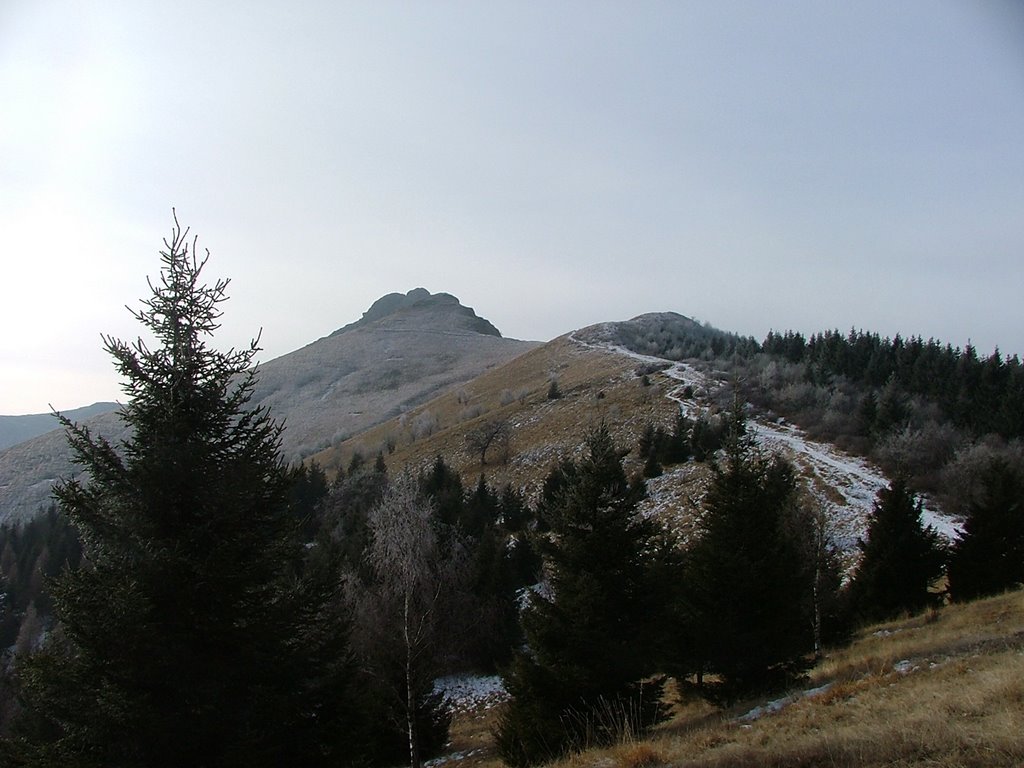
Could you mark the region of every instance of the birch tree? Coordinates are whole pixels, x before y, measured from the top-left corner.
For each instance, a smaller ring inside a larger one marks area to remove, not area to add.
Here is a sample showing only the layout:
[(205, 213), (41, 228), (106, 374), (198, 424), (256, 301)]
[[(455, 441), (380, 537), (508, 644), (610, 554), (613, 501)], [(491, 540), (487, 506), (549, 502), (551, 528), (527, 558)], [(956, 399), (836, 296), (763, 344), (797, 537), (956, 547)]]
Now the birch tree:
[(370, 536), (363, 560), (363, 575), (349, 578), (348, 589), (356, 617), (353, 642), (366, 671), (389, 696), (403, 716), (410, 768), (419, 768), (426, 748), (444, 743), (449, 719), (444, 712), (445, 703), (430, 694), (452, 636), (449, 625), (455, 604), (463, 591), (461, 583), (466, 558), (455, 534), (441, 529), (432, 503), (421, 495), (415, 478), (408, 474), (398, 477), (389, 487), (380, 503), (371, 511), (368, 522)]

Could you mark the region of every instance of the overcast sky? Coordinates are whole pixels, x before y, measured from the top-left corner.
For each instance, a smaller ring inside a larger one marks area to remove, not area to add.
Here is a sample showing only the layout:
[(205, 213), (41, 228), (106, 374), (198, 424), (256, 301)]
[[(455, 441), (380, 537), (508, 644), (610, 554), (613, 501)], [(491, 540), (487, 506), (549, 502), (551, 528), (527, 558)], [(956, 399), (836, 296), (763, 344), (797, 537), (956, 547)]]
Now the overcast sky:
[(669, 309), (761, 340), (769, 329), (819, 330), (857, 327), (1024, 355), (1024, 5), (1014, 0), (838, 2), (490, 2), (69, 2), (0, 0), (0, 414), (41, 412), (121, 397), (100, 333), (134, 340), (139, 329), (125, 308), (147, 295), (146, 278), (158, 274), (160, 242), (171, 232), (171, 207), (211, 253), (207, 276), (232, 278), (219, 346), (241, 345), (263, 328), (264, 361), (298, 348), (355, 319), (382, 294), (419, 287), (453, 293), (510, 337), (545, 340), (595, 322)]

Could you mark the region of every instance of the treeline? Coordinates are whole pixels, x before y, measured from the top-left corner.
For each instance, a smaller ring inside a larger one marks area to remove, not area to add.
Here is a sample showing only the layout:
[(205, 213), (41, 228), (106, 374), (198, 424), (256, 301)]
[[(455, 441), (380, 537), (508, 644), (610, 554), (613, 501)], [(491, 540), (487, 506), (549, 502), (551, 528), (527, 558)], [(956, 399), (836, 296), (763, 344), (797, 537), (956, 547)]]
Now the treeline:
[(873, 459), (891, 474), (905, 474), (914, 487), (934, 495), (948, 513), (964, 515), (985, 491), (981, 479), (992, 462), (1004, 462), (1024, 471), (1024, 444), (1021, 437), (1024, 426), (1024, 372), (1017, 357), (1002, 358), (997, 351), (981, 360), (971, 346), (962, 351), (934, 341), (883, 339), (876, 334), (853, 332), (846, 336), (833, 332), (817, 335), (806, 341), (798, 333), (769, 334), (761, 353), (723, 363), (748, 400), (796, 422), (814, 437), (825, 439)]
[[(81, 548), (76, 532), (62, 515), (53, 506), (22, 525), (8, 524), (0, 527), (0, 649), (15, 646), (25, 615), (41, 617), (51, 614), (52, 606), (45, 588), (46, 581), (56, 576), (64, 569), (77, 567), (81, 557)], [(23, 643), (29, 643), (38, 632), (26, 631), (17, 647), (27, 650)]]
[(839, 376), (866, 386), (876, 402), (864, 401), (865, 428), (885, 430), (901, 419), (901, 414), (879, 411), (876, 392), (895, 383), (906, 396), (921, 396), (937, 404), (947, 419), (973, 437), (996, 434), (1008, 440), (1024, 436), (1024, 370), (1017, 356), (1003, 357), (997, 349), (988, 357), (980, 357), (972, 345), (962, 349), (930, 339), (926, 342), (919, 336), (904, 340), (899, 334), (890, 340), (873, 333), (852, 330), (846, 335), (833, 331), (816, 334), (807, 339), (801, 334), (790, 331), (780, 334), (770, 332), (761, 347), (764, 353), (805, 365), (808, 381), (826, 385)]
[[(685, 546), (638, 508), (646, 483), (623, 470), (625, 454), (602, 425), (586, 433), (584, 456), (553, 466), (533, 506), (512, 488), (493, 489), (482, 478), (469, 489), (441, 458), (417, 474), (390, 475), (382, 455), (369, 465), (358, 458), (330, 484), (317, 466), (288, 469), (279, 456), (282, 428), (265, 409), (252, 409), (256, 346), (219, 353), (206, 344), (218, 325), (227, 282), (201, 283), (202, 268), (176, 222), (150, 296), (135, 315), (155, 344), (103, 340), (125, 382), (127, 440), (116, 446), (65, 419), (69, 445), (82, 475), (54, 486), (59, 512), (31, 534), (9, 531), (12, 595), (43, 597), (22, 572), (40, 573), (54, 618), (42, 635), (6, 651), (4, 690), (18, 694), (0, 739), (0, 764), (15, 766), (307, 766), (420, 764), (445, 744), (451, 717), (434, 680), (454, 670), (500, 670), (511, 698), (497, 726), (498, 749), (510, 765), (536, 764), (581, 747), (639, 733), (664, 716), (663, 674), (671, 674), (716, 701), (789, 681), (828, 642), (841, 640), (850, 625), (939, 601), (934, 585), (948, 563), (949, 593), (955, 600), (1019, 585), (1023, 579), (1022, 474), (1012, 465), (993, 461), (970, 508), (964, 536), (949, 553), (921, 522), (921, 501), (902, 479), (878, 495), (858, 569), (842, 589), (824, 511), (809, 503), (789, 462), (756, 451), (746, 436), (741, 408), (637, 436), (647, 474), (698, 455), (713, 461), (711, 482), (696, 536)], [(77, 532), (82, 562), (74, 568), (72, 538), (58, 533), (65, 524)], [(50, 563), (69, 563), (47, 579)]]
[[(22, 525), (0, 525), (0, 682), (9, 681), (12, 661), (17, 656), (24, 656), (37, 649), (52, 621), (52, 601), (46, 588), (48, 580), (54, 578), (67, 568), (77, 568), (81, 559), (81, 547), (75, 530), (53, 506)], [(0, 684), (0, 734), (15, 712), (14, 690), (10, 684)]]
[(884, 338), (876, 333), (827, 331), (807, 337), (795, 331), (770, 332), (762, 344), (672, 315), (649, 315), (602, 329), (603, 340), (621, 344), (634, 351), (674, 360), (688, 359), (713, 368), (730, 379), (723, 406), (738, 392), (749, 402), (796, 422), (814, 438), (830, 441), (847, 450), (870, 457), (891, 474), (904, 474), (915, 488), (935, 496), (948, 513), (964, 515), (986, 490), (980, 479), (994, 462), (1005, 462), (1024, 472), (1024, 368), (1016, 355), (1005, 357), (997, 351), (982, 357), (970, 344), (963, 350), (930, 338)]

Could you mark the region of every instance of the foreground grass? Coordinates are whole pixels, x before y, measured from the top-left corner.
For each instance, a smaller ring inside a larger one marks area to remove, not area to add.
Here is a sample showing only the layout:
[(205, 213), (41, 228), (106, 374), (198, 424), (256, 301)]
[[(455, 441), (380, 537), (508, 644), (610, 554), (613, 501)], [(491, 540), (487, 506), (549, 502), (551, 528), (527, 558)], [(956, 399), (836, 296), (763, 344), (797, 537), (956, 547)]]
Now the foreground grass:
[[(778, 711), (747, 719), (745, 715), (766, 701), (750, 700), (728, 710), (717, 710), (701, 700), (679, 701), (672, 718), (644, 740), (630, 740), (613, 748), (587, 751), (558, 762), (559, 768), (646, 768), (650, 766), (708, 766), (714, 768), (793, 768), (807, 766), (927, 766), (937, 768), (1024, 766), (1024, 592), (1018, 592), (870, 627), (860, 632), (851, 645), (828, 655)], [(458, 722), (452, 736), (474, 745), (474, 754), (447, 765), (500, 766), (487, 735), (494, 716), (476, 713)]]

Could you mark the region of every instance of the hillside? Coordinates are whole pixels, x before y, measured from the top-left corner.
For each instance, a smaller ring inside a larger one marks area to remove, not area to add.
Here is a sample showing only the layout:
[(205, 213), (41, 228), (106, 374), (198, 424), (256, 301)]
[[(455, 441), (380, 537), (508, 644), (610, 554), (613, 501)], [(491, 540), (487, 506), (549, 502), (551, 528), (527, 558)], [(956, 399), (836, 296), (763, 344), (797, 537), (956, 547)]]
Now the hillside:
[[(382, 453), (390, 469), (423, 469), (439, 455), (471, 485), (483, 474), (492, 485), (512, 484), (534, 498), (548, 472), (562, 458), (578, 455), (586, 428), (604, 421), (621, 448), (631, 451), (626, 458), (627, 471), (638, 474), (642, 468), (636, 444), (647, 423), (669, 428), (679, 407), (692, 419), (700, 415), (712, 418), (731, 403), (732, 390), (725, 377), (689, 362), (674, 362), (632, 352), (610, 341), (615, 325), (606, 323), (563, 336), (430, 401), (312, 457), (330, 473), (343, 469), (357, 452), (367, 459)], [(832, 537), (849, 569), (857, 556), (856, 540), (862, 535), (877, 492), (889, 482), (877, 467), (830, 444), (811, 440), (797, 427), (753, 413), (748, 427), (764, 450), (780, 452), (794, 463), (809, 494), (825, 509)], [(648, 481), (648, 498), (642, 503), (649, 514), (655, 514), (685, 537), (691, 532), (710, 476), (707, 464), (690, 461)], [(503, 451), (492, 450), (485, 465), (466, 439), (477, 429), (505, 421), (511, 430), (506, 459)], [(929, 503), (924, 518), (948, 538), (953, 538), (959, 522)], [(553, 379), (562, 397), (553, 400), (547, 396)]]
[[(673, 690), (673, 716), (642, 740), (632, 737), (612, 748), (586, 751), (553, 765), (616, 768), (669, 765), (679, 768), (793, 768), (822, 765), (855, 768), (929, 766), (933, 768), (1010, 767), (1024, 764), (1024, 618), (1024, 592), (1018, 591), (968, 604), (962, 604), (861, 629), (849, 646), (826, 653), (798, 687), (762, 699), (746, 700), (724, 709), (713, 708), (684, 686)], [(502, 697), (492, 689), (473, 706), (458, 707), (449, 756), (433, 762), (435, 766), (498, 768), (503, 765), (494, 752), (490, 732)], [(460, 690), (473, 692), (464, 682)]]
[[(63, 429), (56, 429), (0, 451), (0, 524), (29, 519), (51, 503), (51, 489), (58, 478), (75, 476), (78, 470), (71, 460)], [(83, 420), (95, 434), (102, 435), (114, 443), (128, 436), (116, 411)]]
[[(449, 390), (536, 347), (538, 343), (504, 338), (495, 327), (449, 294), (432, 294), (421, 288), (405, 294), (389, 294), (374, 303), (362, 318), (298, 350), (261, 364), (253, 404), (270, 408), (274, 418), (285, 423), (281, 450), (286, 461), (294, 461), (406, 411), (444, 391)], [(0, 451), (0, 523), (30, 517), (49, 502), (53, 482), (74, 472), (62, 430), (56, 429)], [(82, 419), (93, 431), (117, 443), (125, 433), (115, 413)]]
[(420, 288), (405, 294), (389, 294), (373, 304), (362, 319), (300, 349), (261, 365), (254, 401), (271, 409), (276, 418), (286, 421), (282, 447), (286, 460), (298, 459), (405, 412), (440, 393), (532, 349), (537, 343), (503, 338), (496, 328), (449, 294), (431, 294)]
[[(606, 420), (617, 440), (626, 444), (650, 420), (668, 423), (673, 411), (662, 386), (643, 387), (634, 361), (611, 351), (588, 349), (562, 336), (407, 412), (312, 457), (330, 472), (346, 466), (356, 452), (369, 458), (382, 451), (388, 464), (395, 468), (423, 466), (440, 456), (468, 479), (484, 474), (493, 485), (511, 484), (528, 489), (537, 487), (552, 464), (580, 449), (583, 428)], [(482, 467), (478, 453), (467, 446), (466, 435), (474, 429), (497, 420), (507, 421), (512, 429), (507, 462), (495, 452)], [(557, 380), (561, 398), (548, 399), (551, 380)]]
[[(0, 415), (0, 450), (7, 448), (51, 431), (58, 427), (58, 423), (52, 413), (43, 413), (24, 415)], [(117, 403), (109, 402), (99, 402), (91, 405), (66, 411), (62, 414), (75, 421), (82, 421), (101, 414), (110, 412), (118, 408)]]

